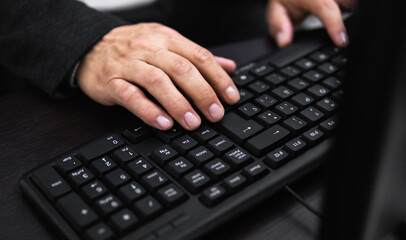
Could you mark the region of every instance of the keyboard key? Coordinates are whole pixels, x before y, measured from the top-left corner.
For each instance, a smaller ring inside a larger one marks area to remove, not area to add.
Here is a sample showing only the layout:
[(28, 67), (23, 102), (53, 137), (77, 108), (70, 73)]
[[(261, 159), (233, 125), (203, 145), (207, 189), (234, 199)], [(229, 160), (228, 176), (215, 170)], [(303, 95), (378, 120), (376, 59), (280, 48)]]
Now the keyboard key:
[(128, 205), (132, 203), (136, 200), (144, 196), (146, 193), (145, 189), (139, 184), (134, 181), (132, 181), (122, 187), (121, 187), (117, 193), (120, 198)]
[(336, 57), (332, 59), (332, 63), (337, 65), (341, 67), (346, 65), (348, 62), (348, 58), (342, 55), (340, 55), (336, 56)]
[(189, 153), (187, 156), (188, 159), (193, 162), (193, 164), (199, 167), (203, 164), (209, 160), (214, 157), (214, 154), (206, 148), (203, 146), (201, 146), (197, 148), (189, 152)]
[(264, 154), (287, 137), (290, 133), (289, 131), (277, 124), (272, 127), (268, 129), (254, 137), (248, 140), (245, 145), (250, 152), (257, 156), (260, 156)]
[(180, 157), (170, 162), (166, 167), (167, 171), (174, 177), (178, 179), (184, 175), (186, 173), (193, 169), (193, 164), (191, 163), (183, 157)]
[(126, 164), (132, 160), (139, 156), (139, 154), (130, 147), (129, 146), (125, 146), (113, 152), (113, 157), (118, 163), (122, 165)]
[(272, 97), (267, 94), (265, 94), (255, 99), (255, 101), (260, 107), (264, 108), (268, 108), (272, 106), (277, 103), (277, 101), (276, 99)]
[(282, 100), (287, 98), (293, 95), (295, 93), (292, 90), (284, 86), (281, 86), (277, 87), (278, 88), (272, 90), (272, 94), (273, 92), (279, 99), (283, 99)]
[(261, 111), (261, 109), (255, 105), (251, 103), (246, 103), (238, 108), (239, 111), (242, 116), (246, 118), (250, 118), (255, 115)]
[(168, 145), (163, 145), (163, 146), (158, 148), (152, 152), (151, 157), (154, 161), (162, 166), (166, 164), (171, 160), (177, 156), (179, 154), (173, 148)]
[(198, 145), (198, 142), (194, 139), (188, 135), (181, 136), (183, 137), (178, 138), (172, 142), (172, 146), (179, 152), (184, 155), (187, 152), (193, 148)]
[(166, 143), (169, 143), (174, 139), (178, 137), (183, 133), (183, 129), (180, 125), (176, 124), (172, 127), (172, 128), (166, 131), (159, 131), (157, 132), (157, 136), (163, 141)]
[(246, 120), (242, 118), (236, 114), (232, 112), (228, 112), (223, 118), (220, 122), (219, 125), (221, 128), (225, 130), (227, 136), (228, 136), (235, 141), (239, 143), (241, 143), (255, 134), (263, 129), (263, 127), (259, 124), (253, 120)]
[(275, 110), (285, 118), (295, 113), (298, 109), (299, 108), (290, 103), (285, 101), (275, 107)]
[(309, 60), (305, 58), (304, 58), (300, 60), (295, 63), (296, 65), (297, 66), (304, 70), (308, 70), (312, 68), (316, 65), (314, 62)]
[(202, 124), (198, 129), (193, 131), (192, 133), (193, 137), (201, 143), (205, 143), (217, 135), (217, 132), (211, 128), (204, 124)]
[(161, 202), (163, 202), (165, 206), (170, 207), (171, 207), (183, 201), (186, 197), (185, 193), (176, 186), (174, 184), (170, 184), (166, 186), (157, 191), (157, 196)]
[(225, 152), (224, 159), (232, 168), (237, 169), (251, 162), (252, 160), (251, 156), (244, 150), (243, 150), (239, 148), (234, 148), (234, 149), (226, 153)]
[(322, 131), (316, 128), (313, 128), (304, 133), (303, 136), (304, 140), (310, 144), (311, 145), (317, 142), (321, 139), (323, 138), (324, 134)]
[(238, 173), (236, 173), (224, 179), (223, 184), (224, 182), (224, 186), (228, 192), (234, 192), (240, 189), (245, 185), (247, 181), (245, 177)]
[(327, 55), (332, 56), (333, 56), (337, 54), (341, 51), (340, 48), (339, 48), (335, 46), (329, 46), (325, 48), (324, 47), (323, 52), (325, 52)]
[(319, 101), (316, 105), (323, 111), (327, 113), (332, 112), (338, 108), (337, 103), (329, 98), (324, 98), (323, 100)]
[(91, 162), (90, 167), (91, 170), (99, 177), (103, 176), (105, 173), (116, 168), (117, 164), (109, 157), (108, 156), (104, 156)]
[(323, 84), (324, 85), (331, 89), (331, 90), (335, 90), (341, 87), (343, 83), (342, 82), (342, 81), (334, 77), (330, 77), (328, 78), (322, 82)]
[(296, 116), (293, 116), (287, 119), (283, 122), (285, 126), (287, 126), (290, 131), (296, 134), (297, 133), (303, 129), (307, 126), (307, 122)]
[(99, 199), (95, 202), (95, 206), (97, 210), (98, 210), (103, 217), (106, 217), (112, 213), (116, 211), (122, 207), (122, 203), (121, 202), (117, 197), (112, 194), (109, 194)]
[(162, 186), (168, 181), (167, 177), (163, 175), (163, 174), (156, 170), (155, 170), (150, 173), (147, 174), (141, 178), (141, 183), (151, 191), (153, 191)]
[(258, 115), (257, 118), (260, 123), (265, 126), (270, 126), (277, 122), (281, 119), (281, 116), (271, 111), (265, 111), (265, 112)]
[(138, 201), (134, 204), (135, 211), (143, 217), (141, 218), (148, 219), (155, 216), (162, 210), (162, 206), (156, 199), (151, 196), (147, 196), (142, 199)]
[(317, 52), (313, 54), (309, 57), (313, 60), (319, 63), (323, 62), (329, 59), (329, 55), (325, 54), (327, 53), (319, 52)]
[(326, 132), (329, 133), (333, 131), (337, 126), (337, 122), (336, 118), (332, 117), (334, 118), (330, 118), (324, 121), (320, 124), (321, 129)]
[(234, 145), (229, 139), (223, 136), (220, 136), (216, 138), (210, 141), (209, 141), (208, 145), (207, 145), (212, 152), (217, 155), (223, 153), (233, 147)]
[(238, 105), (244, 103), (252, 98), (254, 95), (250, 92), (244, 89), (239, 89), (240, 99), (238, 103), (236, 104)]
[(224, 188), (218, 185), (215, 185), (205, 190), (200, 197), (200, 200), (207, 206), (214, 206), (214, 205), (219, 203), (226, 195), (226, 192)]
[(129, 175), (121, 169), (119, 168), (108, 174), (104, 177), (106, 184), (111, 188), (115, 190), (120, 186), (130, 181), (131, 179)]
[(78, 188), (85, 183), (89, 182), (90, 181), (94, 178), (94, 176), (87, 168), (83, 167), (73, 171), (68, 174), (68, 180), (77, 188)]
[(308, 87), (309, 85), (309, 83), (300, 78), (294, 78), (294, 79), (288, 82), (288, 85), (293, 89), (297, 91), (300, 91)]
[(293, 155), (295, 155), (302, 151), (303, 151), (307, 144), (302, 140), (300, 138), (296, 138), (286, 143), (284, 147), (287, 151)]
[(286, 67), (282, 69), (281, 68), (281, 72), (287, 76), (292, 78), (295, 77), (301, 73), (301, 70), (293, 66), (288, 66)]
[(209, 177), (199, 170), (195, 170), (188, 174), (187, 174), (183, 177), (181, 182), (184, 186), (187, 189), (192, 193), (194, 194), (198, 192), (206, 186), (210, 181)]
[(98, 220), (98, 216), (76, 193), (72, 192), (57, 200), (56, 205), (57, 208), (68, 221), (77, 231), (81, 231), (85, 228)]
[(319, 99), (327, 95), (330, 91), (326, 88), (318, 84), (315, 84), (307, 90), (307, 92), (317, 99)]
[(124, 209), (112, 215), (109, 222), (114, 228), (117, 232), (121, 234), (128, 230), (132, 229), (135, 226), (139, 223), (139, 219), (129, 210), (128, 209)]
[(81, 190), (81, 194), (89, 201), (94, 201), (95, 199), (100, 197), (108, 192), (108, 190), (106, 186), (98, 180), (94, 180), (88, 184), (84, 185)]
[(255, 67), (249, 72), (252, 74), (257, 77), (263, 77), (269, 74), (274, 70), (273, 67), (272, 67), (268, 65), (261, 65), (256, 67)]
[(214, 179), (218, 179), (226, 174), (231, 170), (230, 166), (221, 160), (217, 158), (213, 160), (206, 164), (205, 164), (203, 169)]
[(302, 116), (308, 120), (310, 122), (315, 122), (322, 118), (324, 115), (323, 113), (316, 108), (314, 107), (309, 107), (304, 110), (300, 112)]
[(68, 172), (82, 165), (80, 161), (74, 156), (67, 156), (69, 157), (62, 158), (57, 160), (55, 165), (56, 165), (57, 170), (64, 176), (66, 176)]
[(272, 87), (274, 87), (282, 83), (286, 80), (286, 77), (285, 77), (281, 75), (276, 73), (273, 73), (269, 75), (264, 78), (264, 81), (268, 83)]
[(102, 223), (99, 223), (91, 227), (85, 231), (84, 236), (86, 240), (110, 240), (113, 238), (114, 234), (113, 232), (106, 224)]
[(134, 161), (130, 162), (127, 166), (129, 173), (137, 179), (141, 177), (144, 174), (148, 172), (153, 169), (153, 167), (148, 161), (143, 158), (139, 158)]
[(320, 81), (323, 77), (324, 79), (324, 75), (323, 74), (319, 72), (314, 70), (311, 70), (307, 72), (308, 73), (303, 74), (303, 76), (306, 80), (310, 80), (309, 81), (314, 83)]
[(124, 130), (123, 135), (133, 143), (136, 143), (146, 139), (150, 134), (151, 136), (152, 131), (150, 127), (143, 123), (141, 123), (129, 129)]
[(236, 86), (241, 87), (250, 83), (256, 79), (251, 75), (249, 74), (241, 74), (233, 77), (232, 79), (236, 85)]
[(319, 70), (325, 73), (326, 74), (331, 74), (335, 73), (338, 69), (334, 64), (330, 63), (324, 63), (318, 67), (318, 71)]
[(299, 93), (291, 98), (292, 102), (296, 104), (302, 108), (307, 106), (313, 102), (314, 100), (315, 99), (311, 97), (304, 93)]
[(276, 169), (285, 164), (289, 159), (289, 155), (287, 152), (280, 148), (277, 149), (267, 154), (265, 159), (264, 162), (266, 164), (272, 168)]
[(113, 134), (113, 135), (98, 139), (88, 144), (80, 149), (79, 154), (86, 162), (88, 162), (93, 159), (107, 153), (108, 152), (124, 144), (124, 143), (118, 136)]
[(269, 173), (269, 170), (261, 163), (252, 163), (244, 168), (243, 171), (244, 176), (245, 176), (249, 179), (247, 180), (253, 181), (258, 179), (264, 176)]
[(37, 186), (42, 190), (48, 198), (49, 200), (53, 201), (57, 198), (71, 191), (71, 188), (68, 183), (66, 183), (64, 179), (57, 173), (55, 169), (49, 166), (40, 169), (33, 173), (32, 177)]
[(344, 95), (344, 94), (343, 90), (339, 90), (335, 91), (332, 95), (332, 97), (335, 101), (339, 102), (342, 102)]
[(251, 91), (253, 91), (253, 92), (258, 94), (263, 93), (270, 89), (270, 86), (267, 84), (261, 81), (257, 81), (253, 83), (248, 86)]

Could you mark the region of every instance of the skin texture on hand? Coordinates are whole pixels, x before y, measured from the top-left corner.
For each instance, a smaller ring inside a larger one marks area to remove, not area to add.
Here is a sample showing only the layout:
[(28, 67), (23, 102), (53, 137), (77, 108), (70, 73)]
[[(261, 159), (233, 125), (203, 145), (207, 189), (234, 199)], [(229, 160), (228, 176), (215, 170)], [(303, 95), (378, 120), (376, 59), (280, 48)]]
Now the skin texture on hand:
[[(171, 28), (155, 23), (142, 23), (133, 25), (117, 27), (104, 36), (82, 60), (77, 73), (77, 78), (79, 86), (90, 98), (104, 105), (122, 105), (149, 125), (162, 130), (171, 129), (175, 119), (184, 129), (193, 130), (200, 126), (201, 120), (196, 111), (186, 99), (187, 96), (208, 120), (214, 122), (221, 120), (224, 114), (224, 109), (220, 102), (219, 97), (227, 104), (233, 104), (239, 101), (239, 92), (227, 73), (235, 70), (236, 64), (231, 60), (214, 56), (207, 50), (187, 39)], [(146, 97), (146, 91), (161, 104), (163, 109)]]
[(341, 15), (340, 6), (344, 8), (354, 10), (356, 2), (356, 0), (269, 0), (267, 7), (266, 14), (271, 34), (275, 39), (277, 43), (281, 48), (292, 42), (294, 29), (293, 25), (301, 21), (309, 14), (313, 14), (319, 18), (324, 25), (330, 37), (335, 44), (340, 47), (344, 47), (348, 45), (348, 36)]

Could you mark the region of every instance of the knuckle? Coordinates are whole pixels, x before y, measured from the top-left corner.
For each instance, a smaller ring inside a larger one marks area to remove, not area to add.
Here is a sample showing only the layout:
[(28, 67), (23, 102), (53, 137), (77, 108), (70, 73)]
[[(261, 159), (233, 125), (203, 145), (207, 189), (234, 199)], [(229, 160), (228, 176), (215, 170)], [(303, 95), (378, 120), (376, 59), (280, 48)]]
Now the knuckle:
[(339, 9), (337, 7), (337, 6), (336, 2), (333, 0), (319, 0), (319, 4), (320, 8), (326, 11), (331, 11)]
[(140, 98), (141, 98), (143, 94), (141, 90), (132, 85), (121, 89), (117, 89), (116, 93), (117, 101), (118, 101), (120, 105), (126, 106), (130, 104), (131, 102), (135, 101)]
[(173, 62), (172, 69), (174, 73), (180, 75), (184, 75), (189, 73), (193, 71), (193, 65), (187, 60), (183, 58), (178, 58)]
[(148, 86), (154, 87), (158, 87), (162, 85), (167, 79), (167, 77), (163, 71), (155, 69), (152, 69), (146, 73), (146, 78)]
[(211, 52), (208, 50), (202, 47), (197, 47), (197, 48), (195, 52), (195, 60), (199, 63), (203, 63), (207, 62), (207, 61), (212, 59), (213, 56)]
[(212, 102), (213, 99), (216, 98), (216, 94), (214, 92), (211, 87), (207, 86), (201, 86), (196, 93), (196, 96), (199, 102), (203, 101), (207, 101)]
[(168, 111), (169, 111), (173, 114), (177, 114), (182, 112), (182, 111), (186, 105), (183, 98), (179, 96), (175, 97), (172, 97), (168, 107), (169, 107)]

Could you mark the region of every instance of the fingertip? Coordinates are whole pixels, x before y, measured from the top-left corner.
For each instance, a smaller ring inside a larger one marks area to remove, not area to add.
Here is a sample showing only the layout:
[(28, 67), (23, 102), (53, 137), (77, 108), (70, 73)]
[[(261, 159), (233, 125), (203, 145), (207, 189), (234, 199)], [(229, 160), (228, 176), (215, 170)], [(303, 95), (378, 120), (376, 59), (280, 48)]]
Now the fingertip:
[(348, 46), (349, 42), (347, 33), (344, 29), (343, 31), (339, 32), (337, 37), (336, 44), (336, 45), (340, 47), (344, 47)]
[(160, 129), (161, 130), (169, 130), (173, 125), (173, 121), (172, 121), (167, 117), (164, 115), (159, 115), (156, 119), (156, 128)]
[(222, 57), (216, 56), (215, 57), (215, 58), (217, 62), (226, 72), (230, 74), (235, 71), (236, 67), (236, 64), (234, 60)]
[(225, 91), (227, 100), (229, 104), (233, 104), (237, 103), (240, 99), (240, 95), (239, 92), (235, 86), (229, 86)]
[(286, 31), (279, 31), (276, 35), (275, 39), (277, 44), (280, 48), (284, 47), (290, 44), (291, 40), (291, 37), (289, 35)]

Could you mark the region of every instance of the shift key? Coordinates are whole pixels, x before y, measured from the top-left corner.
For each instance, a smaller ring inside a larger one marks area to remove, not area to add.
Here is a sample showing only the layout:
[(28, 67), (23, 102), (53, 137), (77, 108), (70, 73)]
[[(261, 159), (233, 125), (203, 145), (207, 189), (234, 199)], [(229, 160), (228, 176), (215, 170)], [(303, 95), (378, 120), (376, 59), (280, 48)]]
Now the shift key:
[(259, 156), (263, 155), (273, 148), (279, 143), (285, 139), (290, 133), (287, 129), (284, 128), (277, 124), (247, 141), (245, 145), (246, 148), (255, 155)]

